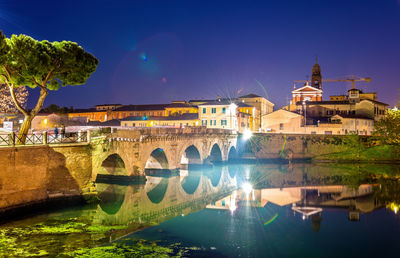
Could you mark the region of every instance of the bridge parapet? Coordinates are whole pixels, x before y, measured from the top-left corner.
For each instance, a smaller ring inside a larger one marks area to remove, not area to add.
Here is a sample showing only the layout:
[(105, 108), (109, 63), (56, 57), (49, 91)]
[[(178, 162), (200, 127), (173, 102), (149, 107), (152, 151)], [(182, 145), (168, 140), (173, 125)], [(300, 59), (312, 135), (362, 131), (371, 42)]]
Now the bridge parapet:
[(230, 130), (222, 129), (215, 129), (203, 127), (196, 127), (174, 128), (156, 128), (151, 128), (129, 129), (114, 129), (113, 133), (111, 133), (111, 137), (122, 137), (134, 139), (143, 136), (153, 136), (184, 135), (208, 135), (213, 134), (238, 136)]

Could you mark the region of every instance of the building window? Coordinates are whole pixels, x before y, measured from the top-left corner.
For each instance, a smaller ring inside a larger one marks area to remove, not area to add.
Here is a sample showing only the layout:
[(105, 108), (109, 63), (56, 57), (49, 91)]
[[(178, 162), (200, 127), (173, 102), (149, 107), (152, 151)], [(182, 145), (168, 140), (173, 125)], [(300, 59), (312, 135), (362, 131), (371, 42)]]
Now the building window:
[(284, 126), (284, 124), (282, 123), (280, 123), (280, 130), (283, 130)]
[(222, 109), (222, 113), (225, 114), (226, 112), (226, 108), (224, 106)]
[(206, 112), (206, 108), (203, 108), (203, 114), (207, 113)]
[(227, 125), (227, 120), (221, 120), (221, 124), (222, 126)]
[(216, 108), (212, 108), (211, 113), (216, 113)]
[(203, 126), (207, 126), (207, 120), (202, 120), (202, 124)]

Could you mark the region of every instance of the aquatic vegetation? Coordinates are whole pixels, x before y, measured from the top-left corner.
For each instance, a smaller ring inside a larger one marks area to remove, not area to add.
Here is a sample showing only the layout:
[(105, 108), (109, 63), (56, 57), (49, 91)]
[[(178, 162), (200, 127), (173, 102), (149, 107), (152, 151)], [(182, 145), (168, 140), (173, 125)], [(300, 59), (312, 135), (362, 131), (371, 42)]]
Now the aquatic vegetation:
[(113, 244), (105, 246), (101, 246), (90, 248), (82, 248), (75, 251), (61, 254), (64, 256), (71, 257), (77, 257), (75, 256), (84, 257), (148, 257), (181, 257), (185, 251), (177, 250), (178, 245), (176, 244), (165, 247), (158, 245), (154, 242), (149, 242), (142, 240), (136, 240), (131, 244), (121, 243)]
[(80, 248), (87, 248), (106, 243), (109, 241), (111, 233), (116, 230), (121, 230), (128, 227), (124, 225), (107, 226), (103, 225), (89, 225), (75, 218), (65, 220), (57, 219), (50, 220), (43, 223), (38, 223), (28, 226), (23, 226), (5, 227), (0, 229), (0, 255), (17, 256), (53, 256), (62, 252), (71, 252)]

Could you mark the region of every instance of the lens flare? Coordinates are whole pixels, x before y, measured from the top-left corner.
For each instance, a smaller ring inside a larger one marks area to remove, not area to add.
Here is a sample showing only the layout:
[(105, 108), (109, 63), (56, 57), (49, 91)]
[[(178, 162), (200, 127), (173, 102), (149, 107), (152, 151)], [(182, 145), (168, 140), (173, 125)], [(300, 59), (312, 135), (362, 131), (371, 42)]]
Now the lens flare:
[(246, 195), (250, 194), (252, 192), (253, 188), (251, 184), (247, 182), (242, 185), (242, 189)]
[(243, 134), (243, 139), (246, 140), (250, 139), (252, 136), (252, 132), (248, 129), (244, 131)]
[(285, 148), (286, 142), (286, 135), (284, 135), (284, 142), (280, 153), (279, 158), (281, 158), (283, 154)]
[(275, 214), (270, 220), (264, 223), (264, 226), (266, 226), (272, 223), (278, 216), (278, 214)]

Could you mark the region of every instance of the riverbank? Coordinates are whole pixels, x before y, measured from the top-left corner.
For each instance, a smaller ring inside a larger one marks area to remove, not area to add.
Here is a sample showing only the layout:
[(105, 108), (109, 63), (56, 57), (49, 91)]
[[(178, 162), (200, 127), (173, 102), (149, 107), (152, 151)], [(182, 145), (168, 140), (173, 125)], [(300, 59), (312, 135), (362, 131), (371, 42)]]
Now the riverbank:
[(274, 134), (254, 134), (250, 140), (246, 141), (239, 139), (238, 144), (239, 152), (243, 155), (252, 156), (257, 160), (277, 160), (281, 159), (290, 160), (309, 160), (313, 162), (330, 162), (369, 163), (400, 164), (400, 146), (394, 145), (381, 145), (379, 141), (375, 137), (369, 136), (347, 135), (296, 135)]

